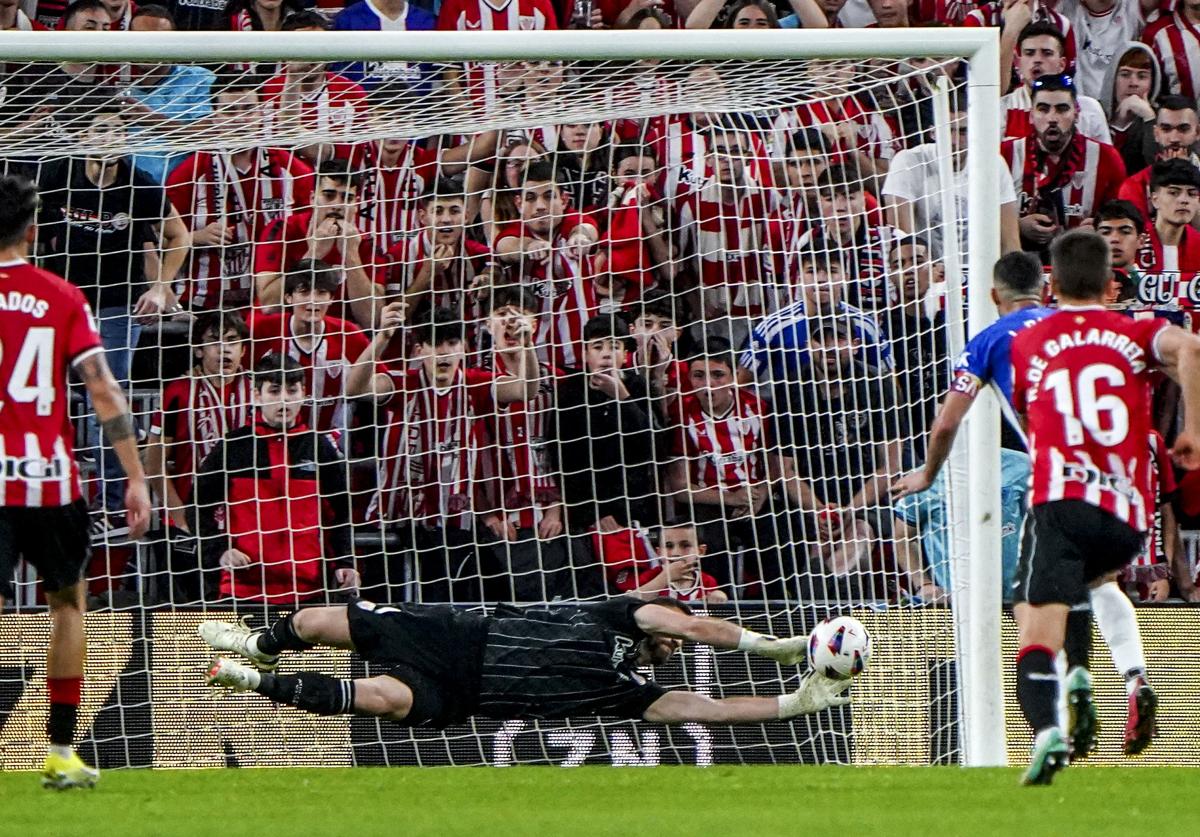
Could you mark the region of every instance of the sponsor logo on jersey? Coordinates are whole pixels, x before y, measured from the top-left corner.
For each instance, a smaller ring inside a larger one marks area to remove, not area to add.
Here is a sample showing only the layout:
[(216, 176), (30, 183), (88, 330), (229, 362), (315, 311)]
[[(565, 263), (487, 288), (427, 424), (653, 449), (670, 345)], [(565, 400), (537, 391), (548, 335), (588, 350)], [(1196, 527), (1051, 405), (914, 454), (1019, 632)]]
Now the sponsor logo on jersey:
[(50, 480), (62, 480), (69, 471), (69, 465), (67, 460), (58, 457), (49, 459), (38, 456), (15, 457), (7, 456), (0, 460), (0, 475), (6, 480), (23, 480), (27, 481)]

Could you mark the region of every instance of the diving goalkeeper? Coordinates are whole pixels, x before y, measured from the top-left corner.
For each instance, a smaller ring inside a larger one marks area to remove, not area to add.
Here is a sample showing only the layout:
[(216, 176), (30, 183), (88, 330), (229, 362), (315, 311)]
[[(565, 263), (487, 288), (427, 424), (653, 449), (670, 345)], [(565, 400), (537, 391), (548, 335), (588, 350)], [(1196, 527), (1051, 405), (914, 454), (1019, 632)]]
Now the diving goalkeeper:
[[(792, 666), (805, 657), (806, 638), (777, 639), (755, 633), (725, 620), (692, 615), (686, 604), (665, 598), (649, 602), (623, 596), (597, 603), (557, 608), (500, 607), (491, 617), (443, 605), (403, 604), (383, 607), (360, 599), (344, 606), (300, 609), (257, 633), (241, 625), (208, 620), (199, 626), (200, 635), (214, 650), (237, 653), (253, 663), (253, 667), (225, 658), (215, 658), (207, 674), (208, 683), (241, 692), (254, 691), (273, 701), (322, 715), (349, 713), (381, 717), (407, 726), (442, 728), (474, 716), (502, 719), (548, 719), (587, 715), (616, 716), (662, 723), (702, 722), (717, 724), (753, 723), (793, 717), (848, 703), (848, 681), (834, 681), (814, 672), (807, 674), (796, 691), (776, 697), (734, 697), (718, 699), (686, 691), (668, 691), (642, 675), (637, 666), (664, 664), (689, 640), (721, 649), (738, 649)], [(281, 653), (305, 650), (319, 645), (353, 650), (385, 674), (348, 681), (312, 671), (288, 675), (273, 673)]]

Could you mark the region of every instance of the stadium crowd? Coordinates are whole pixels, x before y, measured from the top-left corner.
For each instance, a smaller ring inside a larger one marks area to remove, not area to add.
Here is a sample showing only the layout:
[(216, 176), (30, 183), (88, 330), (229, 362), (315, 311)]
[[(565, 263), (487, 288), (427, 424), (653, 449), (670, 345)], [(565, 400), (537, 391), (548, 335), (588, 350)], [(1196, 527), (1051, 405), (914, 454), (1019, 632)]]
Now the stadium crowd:
[[(743, 113), (697, 113), (508, 129), (468, 135), (330, 142), (399, 100), (450, 88), (479, 106), (545, 101), (569, 87), (575, 68), (555, 62), (432, 68), (408, 62), (236, 66), (32, 64), (0, 65), (0, 141), (55, 131), (79, 137), (89, 153), (61, 158), (0, 152), (3, 169), (31, 175), (41, 190), (38, 261), (82, 288), (97, 316), (110, 368), (132, 386), (160, 516), (151, 555), (126, 568), (121, 471), (94, 424), (81, 418), (96, 552), (92, 575), (117, 576), (144, 601), (294, 604), (357, 588), (377, 600), (478, 602), (568, 599), (615, 591), (716, 601), (728, 598), (945, 600), (950, 585), (941, 500), (892, 504), (888, 486), (924, 462), (927, 433), (954, 375), (942, 192), (966, 216), (964, 65), (915, 60), (901, 64), (830, 68), (845, 90), (799, 106)], [(1016, 283), (1039, 290), (1050, 243), (1060, 231), (1091, 225), (1110, 242), (1115, 269), (1112, 305), (1192, 326), (1200, 274), (1200, 3), (1195, 0), (1003, 0), (999, 2), (768, 0), (361, 0), (350, 5), (284, 0), (186, 0), (143, 6), (128, 0), (0, 0), (0, 29), (120, 31), (486, 30), (996, 26), (1001, 30), (1004, 140), (996, 155), (1001, 248), (1041, 260), (1011, 263)], [(1200, 599), (1179, 529), (1200, 522), (1200, 481), (1160, 459), (1160, 520), (1125, 587), (1136, 600)], [(154, 137), (191, 129), (197, 137), (304, 132), (312, 144), (183, 151)], [(941, 184), (931, 91), (942, 74), (951, 81), (953, 183)], [(1156, 395), (1157, 450), (1165, 451), (1179, 425), (1177, 389), (1165, 380)], [(1016, 456), (1004, 504), (1019, 509), (1028, 467)], [(1016, 455), (1023, 442), (1007, 427), (1002, 444)], [(854, 86), (857, 71), (895, 81)]]

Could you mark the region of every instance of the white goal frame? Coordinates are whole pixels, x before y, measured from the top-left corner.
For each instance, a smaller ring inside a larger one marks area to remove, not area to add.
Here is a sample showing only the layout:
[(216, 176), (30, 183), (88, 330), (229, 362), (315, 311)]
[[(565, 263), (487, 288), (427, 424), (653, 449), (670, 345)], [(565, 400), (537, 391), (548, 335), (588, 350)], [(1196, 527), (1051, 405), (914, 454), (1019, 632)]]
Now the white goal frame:
[[(856, 58), (961, 58), (969, 64), (968, 155), (968, 251), (961, 263), (967, 274), (968, 332), (975, 335), (997, 317), (990, 296), (992, 267), (999, 256), (999, 213), (996, 204), (1000, 126), (999, 42), (997, 29), (915, 29), (741, 30), (693, 31), (422, 32), (226, 33), (0, 32), (0, 53), (6, 61), (94, 61), (99, 63), (173, 61), (213, 63), (280, 60), (461, 62), (495, 60), (776, 60)], [(991, 392), (984, 392), (969, 415), (965, 437), (956, 445), (956, 461), (966, 461), (965, 521), (961, 502), (954, 503), (958, 525), (965, 523), (967, 549), (955, 548), (954, 620), (957, 643), (960, 730), (964, 766), (997, 766), (1007, 764), (1000, 640), (1001, 594), (1001, 540), (999, 408)]]

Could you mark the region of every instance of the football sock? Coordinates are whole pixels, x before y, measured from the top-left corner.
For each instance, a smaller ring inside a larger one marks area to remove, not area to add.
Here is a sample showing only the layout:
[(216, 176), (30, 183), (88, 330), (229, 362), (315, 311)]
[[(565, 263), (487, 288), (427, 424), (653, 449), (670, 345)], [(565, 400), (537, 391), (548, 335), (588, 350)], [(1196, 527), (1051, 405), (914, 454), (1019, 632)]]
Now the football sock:
[(354, 681), (335, 678), (312, 672), (302, 672), (295, 675), (278, 675), (265, 673), (261, 675), (259, 685), (253, 690), (276, 702), (287, 704), (318, 715), (334, 715), (352, 712), (354, 707), (355, 693)]
[(301, 651), (313, 648), (314, 644), (302, 640), (296, 633), (293, 626), (294, 612), (270, 625), (265, 631), (252, 635), (248, 641), (258, 652), (272, 656), (278, 655), (284, 651)]
[(1095, 587), (1091, 592), (1092, 607), (1098, 629), (1109, 647), (1115, 668), (1126, 680), (1127, 687), (1131, 692), (1138, 677), (1145, 678), (1146, 664), (1134, 607), (1132, 603), (1114, 581)]
[(47, 733), (50, 743), (68, 748), (72, 746), (75, 734), (81, 694), (82, 678), (47, 678), (47, 685), (50, 701), (50, 710), (47, 725)]
[(1023, 714), (1035, 733), (1049, 727), (1057, 726), (1058, 675), (1055, 670), (1054, 655), (1046, 646), (1030, 645), (1020, 650), (1017, 657), (1017, 694)]
[(1088, 609), (1072, 610), (1068, 614), (1065, 634), (1064, 649), (1069, 669), (1077, 667), (1089, 668), (1090, 662), (1090, 655), (1092, 635), (1092, 612)]

